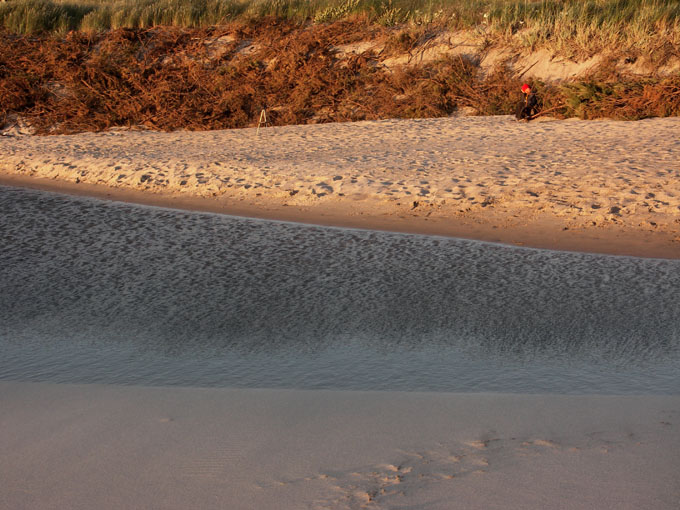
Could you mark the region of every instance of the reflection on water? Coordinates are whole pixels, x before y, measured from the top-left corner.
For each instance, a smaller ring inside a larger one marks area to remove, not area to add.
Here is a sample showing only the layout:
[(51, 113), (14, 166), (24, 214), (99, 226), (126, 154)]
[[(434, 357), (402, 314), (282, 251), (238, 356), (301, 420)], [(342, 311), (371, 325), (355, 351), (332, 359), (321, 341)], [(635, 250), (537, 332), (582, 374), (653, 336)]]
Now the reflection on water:
[(0, 378), (59, 381), (222, 386), (550, 392), (680, 392), (680, 262), (542, 251), (443, 238), (307, 226), (153, 208), (11, 188), (0, 188)]

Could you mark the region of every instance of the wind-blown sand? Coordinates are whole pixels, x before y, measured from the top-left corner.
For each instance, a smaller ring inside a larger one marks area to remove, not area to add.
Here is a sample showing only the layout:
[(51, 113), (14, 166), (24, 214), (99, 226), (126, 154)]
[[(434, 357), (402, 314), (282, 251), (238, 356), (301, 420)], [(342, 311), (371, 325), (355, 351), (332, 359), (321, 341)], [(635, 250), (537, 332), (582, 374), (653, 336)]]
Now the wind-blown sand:
[(647, 256), (680, 257), (680, 119), (672, 118), (628, 122), (571, 120), (518, 123), (505, 116), (383, 121), (265, 128), (222, 131), (157, 133), (145, 131), (115, 131), (51, 137), (7, 136), (0, 138), (0, 176), (2, 182), (43, 187), (154, 204), (317, 223), (449, 235), (533, 246)]
[(116, 508), (343, 509), (409, 508), (414, 509), (594, 509), (676, 509), (680, 503), (680, 399), (676, 396), (581, 396), (207, 389), (60, 385), (0, 382), (0, 508)]

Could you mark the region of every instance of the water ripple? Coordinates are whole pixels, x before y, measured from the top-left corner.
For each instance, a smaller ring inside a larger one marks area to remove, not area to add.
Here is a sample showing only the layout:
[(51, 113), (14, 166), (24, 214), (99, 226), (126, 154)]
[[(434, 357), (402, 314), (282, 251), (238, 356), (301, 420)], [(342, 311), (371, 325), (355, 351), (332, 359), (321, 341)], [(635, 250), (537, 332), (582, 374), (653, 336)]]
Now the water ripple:
[(457, 239), (299, 225), (130, 205), (7, 187), (0, 189), (0, 377), (79, 382), (354, 388), (585, 392), (680, 392), (680, 262), (525, 249)]

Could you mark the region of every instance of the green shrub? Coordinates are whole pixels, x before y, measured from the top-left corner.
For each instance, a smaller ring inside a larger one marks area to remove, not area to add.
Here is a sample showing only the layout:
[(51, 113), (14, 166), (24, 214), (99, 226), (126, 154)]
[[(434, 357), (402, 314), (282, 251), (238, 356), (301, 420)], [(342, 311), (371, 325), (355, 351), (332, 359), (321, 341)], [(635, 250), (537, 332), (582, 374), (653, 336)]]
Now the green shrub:
[(322, 23), (359, 16), (371, 22), (387, 26), (436, 23), (455, 29), (476, 29), (488, 36), (517, 37), (516, 42), (533, 49), (539, 46), (548, 46), (567, 56), (579, 54), (593, 54), (606, 47), (634, 47), (643, 50), (658, 46), (660, 36), (676, 43), (680, 38), (680, 2), (676, 0), (158, 0), (12, 0), (0, 5), (0, 25), (15, 33), (65, 32), (71, 30), (101, 31), (116, 28), (143, 28), (161, 25), (184, 27), (204, 27), (232, 21), (245, 21), (267, 17), (281, 19)]

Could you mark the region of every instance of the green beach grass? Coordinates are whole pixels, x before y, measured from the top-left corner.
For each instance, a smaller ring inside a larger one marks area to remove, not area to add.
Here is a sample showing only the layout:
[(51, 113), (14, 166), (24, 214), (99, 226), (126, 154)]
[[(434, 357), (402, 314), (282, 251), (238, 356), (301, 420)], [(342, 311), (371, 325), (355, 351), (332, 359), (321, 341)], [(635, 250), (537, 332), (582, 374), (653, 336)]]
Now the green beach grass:
[(71, 30), (101, 31), (118, 28), (147, 28), (159, 25), (198, 28), (233, 21), (244, 21), (266, 17), (305, 21), (328, 22), (352, 17), (372, 23), (387, 25), (441, 23), (452, 28), (487, 28), (493, 32), (529, 31), (527, 36), (534, 39), (588, 37), (597, 34), (611, 38), (626, 37), (634, 38), (660, 30), (677, 32), (680, 16), (680, 2), (672, 0), (372, 0), (9, 0), (0, 4), (0, 24), (10, 31), (18, 33), (54, 32), (61, 33)]
[(361, 23), (415, 28), (435, 24), (451, 30), (475, 30), (491, 40), (507, 39), (513, 46), (533, 50), (544, 47), (569, 58), (591, 56), (599, 52), (616, 48), (638, 51), (652, 50), (658, 54), (659, 46), (680, 47), (680, 2), (676, 0), (7, 0), (0, 4), (0, 25), (12, 33), (23, 34), (51, 33), (60, 36), (70, 31), (100, 32), (120, 28), (142, 29), (160, 26), (188, 28), (201, 28), (234, 22), (249, 23), (270, 19), (284, 20), (302, 23), (326, 23), (346, 19)]

